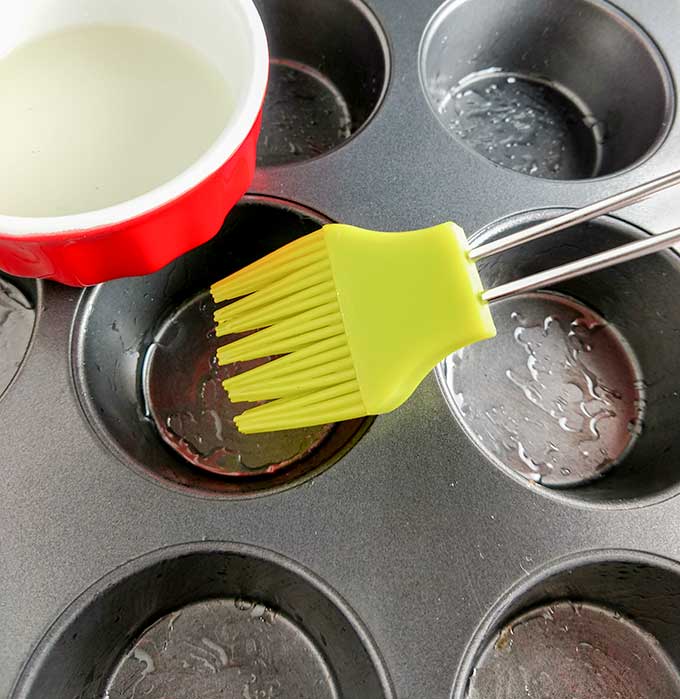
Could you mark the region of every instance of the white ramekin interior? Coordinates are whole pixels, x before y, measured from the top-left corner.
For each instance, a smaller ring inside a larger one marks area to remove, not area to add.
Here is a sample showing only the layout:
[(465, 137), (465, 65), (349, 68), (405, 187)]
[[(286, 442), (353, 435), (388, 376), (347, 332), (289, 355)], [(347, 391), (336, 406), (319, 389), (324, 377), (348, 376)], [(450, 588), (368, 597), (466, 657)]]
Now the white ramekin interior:
[(149, 192), (130, 200), (104, 209), (59, 217), (16, 217), (0, 215), (0, 232), (5, 235), (30, 236), (92, 229), (130, 220), (174, 200), (203, 181), (225, 163), (244, 141), (254, 124), (264, 99), (268, 70), (268, 53), (266, 37), (260, 18), (251, 0), (22, 0), (0, 4), (0, 57), (4, 56), (17, 46), (36, 37), (68, 27), (89, 24), (131, 25), (159, 31), (187, 42), (209, 59), (223, 73), (237, 106), (217, 140), (199, 160), (173, 179)]

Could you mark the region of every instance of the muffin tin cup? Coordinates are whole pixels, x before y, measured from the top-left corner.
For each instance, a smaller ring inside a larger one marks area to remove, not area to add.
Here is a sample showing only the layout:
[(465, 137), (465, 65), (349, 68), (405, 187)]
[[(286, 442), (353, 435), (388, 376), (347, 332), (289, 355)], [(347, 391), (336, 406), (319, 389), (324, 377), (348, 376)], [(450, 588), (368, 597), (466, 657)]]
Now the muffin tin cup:
[[(230, 339), (215, 337), (213, 314), (216, 309), (207, 290), (211, 284), (289, 241), (319, 228), (328, 220), (302, 207), (274, 199), (251, 197), (244, 200), (226, 220), (223, 228), (213, 241), (151, 276), (109, 283), (83, 294), (72, 337), (72, 368), (81, 403), (90, 423), (105, 444), (122, 460), (140, 472), (184, 492), (221, 497), (238, 497), (278, 491), (322, 472), (351, 447), (367, 429), (371, 419), (359, 419), (333, 425), (247, 436), (238, 433), (232, 419), (249, 405), (231, 403), (221, 385), (223, 379), (257, 365), (254, 361), (219, 368), (216, 359), (217, 348)], [(254, 229), (260, 233), (256, 239), (248, 234)]]
[(668, 132), (674, 110), (672, 83), (667, 66), (650, 37), (631, 19), (609, 4), (598, 0), (577, 0), (566, 5), (558, 0), (513, 0), (501, 3), (490, 0), (450, 0), (437, 11), (425, 32), (420, 52), (421, 79), (427, 98), (443, 126), (479, 153), (495, 163), (524, 174), (553, 179), (583, 179), (608, 175), (627, 169), (653, 153)]
[(600, 699), (615, 696), (627, 697), (650, 696), (669, 699), (680, 694), (680, 675), (677, 639), (680, 632), (680, 621), (674, 600), (680, 592), (680, 566), (673, 561), (635, 551), (605, 550), (582, 553), (553, 562), (505, 594), (483, 620), (467, 649), (454, 684), (452, 699), (485, 699), (498, 696), (503, 691), (514, 697), (523, 692), (562, 699), (573, 696)]
[(394, 695), (381, 661), (366, 630), (341, 598), (317, 577), (284, 557), (249, 546), (204, 542), (176, 546), (149, 553), (111, 572), (77, 598), (48, 631), (26, 667), (14, 691), (14, 699), (36, 699), (48, 696), (127, 699), (195, 696), (198, 690), (205, 699), (222, 696), (304, 696), (334, 699), (340, 695), (364, 699), (392, 699)]
[(312, 159), (337, 148), (367, 124), (378, 109), (387, 88), (390, 66), (387, 42), (381, 27), (371, 11), (359, 0), (319, 0), (311, 4), (303, 0), (283, 3), (257, 2), (267, 32), (271, 54), (269, 86), (264, 106), (262, 131), (258, 144), (258, 166), (285, 165)]
[(41, 304), (42, 294), (42, 286), (40, 282), (8, 275), (0, 275), (0, 400), (8, 390), (14, 381), (30, 348), (31, 343)]
[[(492, 341), (465, 348), (438, 367), (439, 381), (452, 410), (470, 437), (491, 461), (541, 492), (576, 504), (605, 507), (638, 506), (670, 497), (680, 488), (674, 449), (675, 421), (680, 404), (680, 368), (673, 329), (680, 321), (676, 300), (680, 287), (680, 258), (671, 250), (575, 279), (551, 288), (511, 298), (491, 305), (500, 334)], [(478, 268), (486, 288), (644, 237), (647, 233), (618, 219), (605, 217), (530, 243), (481, 262)], [(542, 210), (508, 218), (479, 233), (477, 241), (488, 241), (557, 215), (559, 210)], [(663, 280), (662, 284), (650, 284), (648, 280)]]

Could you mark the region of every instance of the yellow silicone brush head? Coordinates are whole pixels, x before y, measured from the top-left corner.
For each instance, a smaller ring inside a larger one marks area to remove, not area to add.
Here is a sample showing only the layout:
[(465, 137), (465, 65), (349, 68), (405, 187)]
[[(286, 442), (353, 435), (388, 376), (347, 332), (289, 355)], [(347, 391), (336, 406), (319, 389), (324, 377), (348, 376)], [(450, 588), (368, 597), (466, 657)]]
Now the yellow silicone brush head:
[(212, 286), (211, 292), (217, 305), (236, 298), (215, 313), (218, 336), (255, 331), (219, 349), (218, 362), (222, 365), (254, 358), (281, 355), (264, 365), (223, 382), (232, 401), (272, 401), (246, 411), (235, 419), (239, 430), (248, 433), (308, 426), (386, 412), (401, 404), (436, 363), (458, 348), (496, 334), (474, 264), (467, 257), (467, 243), (461, 230), (450, 223), (423, 230), (400, 233), (381, 233), (339, 224), (329, 225), (286, 246)]

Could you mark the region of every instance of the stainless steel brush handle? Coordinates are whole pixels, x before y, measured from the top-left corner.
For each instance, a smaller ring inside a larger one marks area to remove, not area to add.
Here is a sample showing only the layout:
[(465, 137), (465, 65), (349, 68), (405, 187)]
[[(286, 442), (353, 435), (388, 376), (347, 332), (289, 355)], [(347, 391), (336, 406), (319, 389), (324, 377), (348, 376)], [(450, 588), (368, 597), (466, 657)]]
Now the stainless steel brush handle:
[(562, 282), (587, 273), (599, 270), (643, 256), (669, 247), (680, 240), (680, 227), (647, 238), (629, 243), (547, 270), (516, 280), (501, 285), (483, 292), (482, 296), (485, 301), (490, 302), (509, 297), (521, 293)]
[(475, 261), (503, 252), (519, 245), (559, 231), (577, 224), (585, 222), (602, 215), (615, 211), (642, 200), (665, 189), (680, 183), (680, 169), (668, 174), (586, 206), (566, 213), (546, 221), (540, 222), (525, 229), (471, 249), (470, 258)]

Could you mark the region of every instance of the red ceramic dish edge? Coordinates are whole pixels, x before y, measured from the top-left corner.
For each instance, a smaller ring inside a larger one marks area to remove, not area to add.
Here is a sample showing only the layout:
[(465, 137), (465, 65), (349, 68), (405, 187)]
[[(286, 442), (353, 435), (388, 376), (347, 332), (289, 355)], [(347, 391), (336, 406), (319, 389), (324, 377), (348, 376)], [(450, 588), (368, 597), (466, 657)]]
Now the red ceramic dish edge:
[(47, 278), (72, 286), (86, 286), (117, 278), (153, 273), (182, 254), (204, 243), (217, 233), (227, 213), (248, 189), (255, 171), (256, 145), (260, 130), (261, 110), (255, 124), (241, 145), (221, 168), (184, 194), (154, 210), (128, 220), (94, 229), (22, 237), (8, 236), (0, 232), (0, 267), (16, 276)]

